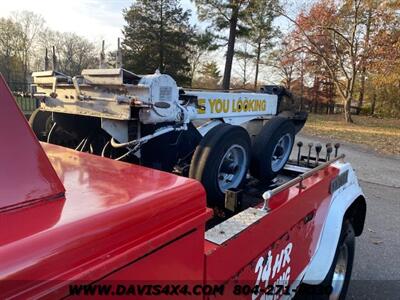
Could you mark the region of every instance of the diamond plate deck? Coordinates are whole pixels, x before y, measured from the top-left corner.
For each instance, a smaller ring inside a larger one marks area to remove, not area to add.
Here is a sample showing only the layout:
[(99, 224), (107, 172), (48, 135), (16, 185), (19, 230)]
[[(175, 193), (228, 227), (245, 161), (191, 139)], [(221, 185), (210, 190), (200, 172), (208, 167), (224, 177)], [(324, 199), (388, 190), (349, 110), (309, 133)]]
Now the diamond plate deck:
[(251, 225), (259, 220), (268, 213), (259, 209), (252, 208), (248, 208), (229, 219), (217, 225), (206, 232), (205, 239), (216, 244), (221, 245), (241, 232)]

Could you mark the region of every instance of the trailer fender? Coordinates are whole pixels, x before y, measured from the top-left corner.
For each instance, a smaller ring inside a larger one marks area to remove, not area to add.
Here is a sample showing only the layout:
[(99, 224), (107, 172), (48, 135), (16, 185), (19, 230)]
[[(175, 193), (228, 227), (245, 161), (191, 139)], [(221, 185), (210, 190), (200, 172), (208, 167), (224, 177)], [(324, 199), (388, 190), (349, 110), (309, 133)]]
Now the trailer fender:
[(338, 162), (332, 165), (340, 169), (339, 175), (348, 172), (347, 183), (333, 192), (331, 202), (329, 209), (316, 250), (307, 268), (303, 282), (307, 284), (316, 285), (321, 283), (326, 277), (332, 264), (339, 239), (344, 219), (349, 218), (353, 225), (357, 236), (361, 234), (363, 229), (366, 211), (366, 201), (360, 186), (359, 185), (355, 174), (349, 163), (344, 163)]
[(197, 129), (200, 134), (204, 137), (210, 130), (218, 125), (223, 123), (222, 120), (218, 119), (214, 119), (216, 120), (211, 120), (202, 124), (199, 126), (197, 126)]

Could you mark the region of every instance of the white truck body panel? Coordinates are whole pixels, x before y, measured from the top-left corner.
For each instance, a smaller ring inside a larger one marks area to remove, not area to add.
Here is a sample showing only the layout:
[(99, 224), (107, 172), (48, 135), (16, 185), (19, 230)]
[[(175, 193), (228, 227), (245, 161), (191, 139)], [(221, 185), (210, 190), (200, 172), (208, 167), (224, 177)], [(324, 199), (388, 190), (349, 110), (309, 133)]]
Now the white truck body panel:
[(347, 171), (348, 171), (348, 179), (347, 183), (334, 192), (332, 196), (330, 205), (328, 212), (317, 247), (317, 249), (307, 268), (303, 282), (314, 285), (322, 282), (328, 273), (333, 261), (341, 232), (343, 220), (347, 210), (355, 201), (360, 196), (365, 197), (358, 183), (356, 175), (349, 162), (347, 163), (337, 162), (332, 165), (340, 170), (339, 175)]

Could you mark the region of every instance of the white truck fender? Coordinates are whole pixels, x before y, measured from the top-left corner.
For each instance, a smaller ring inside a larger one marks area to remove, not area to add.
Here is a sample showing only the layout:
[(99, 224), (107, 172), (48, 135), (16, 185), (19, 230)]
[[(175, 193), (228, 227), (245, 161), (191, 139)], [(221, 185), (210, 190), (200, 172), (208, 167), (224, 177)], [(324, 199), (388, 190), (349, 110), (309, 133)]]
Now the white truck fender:
[(333, 166), (339, 169), (339, 175), (348, 171), (347, 183), (335, 191), (333, 193), (329, 209), (317, 246), (315, 253), (306, 269), (305, 276), (303, 280), (303, 283), (315, 285), (319, 284), (324, 280), (328, 273), (334, 258), (341, 231), (342, 223), (345, 215), (348, 209), (356, 200), (360, 196), (364, 197), (364, 196), (354, 171), (349, 163), (337, 162), (331, 166)]

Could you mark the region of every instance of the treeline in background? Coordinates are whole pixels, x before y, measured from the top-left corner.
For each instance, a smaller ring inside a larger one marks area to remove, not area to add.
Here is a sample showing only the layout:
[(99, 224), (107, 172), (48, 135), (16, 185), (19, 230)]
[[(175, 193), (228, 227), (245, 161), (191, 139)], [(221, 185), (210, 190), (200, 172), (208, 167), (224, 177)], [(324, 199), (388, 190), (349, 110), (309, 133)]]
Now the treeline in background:
[[(400, 0), (319, 0), (301, 3), (301, 1), (284, 2), (277, 0), (193, 0), (199, 21), (195, 26), (190, 21), (191, 11), (183, 8), (179, 0), (137, 0), (122, 12), (126, 24), (122, 30), (122, 45), (123, 67), (139, 74), (151, 74), (157, 69), (172, 76), (181, 86), (206, 89), (230, 89), (234, 88), (258, 90), (260, 86), (273, 82), (285, 86), (293, 95), (301, 109), (322, 113), (335, 113), (339, 103), (347, 121), (352, 122), (351, 112), (379, 116), (400, 117)], [(100, 45), (74, 33), (61, 33), (48, 28), (42, 16), (24, 10), (6, 18), (0, 18), (0, 71), (9, 83), (13, 90), (28, 91), (31, 72), (47, 68), (56, 70), (72, 76), (79, 74), (84, 68), (98, 68)], [(107, 51), (106, 63), (110, 68), (116, 65), (117, 51)], [(48, 53), (45, 59), (46, 48)]]

